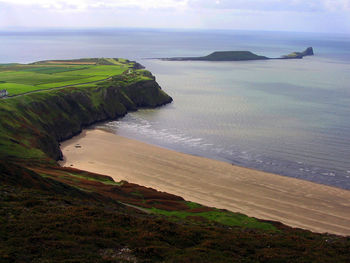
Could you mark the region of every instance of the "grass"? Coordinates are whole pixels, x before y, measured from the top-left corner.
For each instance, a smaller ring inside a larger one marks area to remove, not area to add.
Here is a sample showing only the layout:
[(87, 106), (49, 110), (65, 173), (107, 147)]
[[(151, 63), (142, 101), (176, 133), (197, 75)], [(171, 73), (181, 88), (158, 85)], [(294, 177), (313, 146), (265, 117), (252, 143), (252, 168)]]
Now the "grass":
[(42, 67), (30, 66), (27, 68), (23, 69), (23, 71), (38, 72), (38, 73), (47, 74), (52, 74), (79, 70), (85, 69), (88, 67), (78, 67), (80, 66), (69, 67), (59, 66), (61, 67), (51, 66), (44, 66)]
[(39, 90), (42, 89), (42, 88), (32, 85), (21, 84), (17, 83), (10, 83), (2, 82), (4, 83), (0, 83), (0, 89), (5, 89), (10, 92), (9, 93), (13, 95), (14, 94), (20, 94), (29, 91)]
[(59, 82), (49, 83), (41, 84), (37, 86), (40, 89), (55, 88), (73, 85), (77, 85), (84, 84), (92, 82), (96, 82), (104, 80), (109, 77), (107, 76), (91, 76), (93, 77), (89, 77), (78, 79), (70, 80)]
[(190, 208), (193, 209), (202, 207), (202, 205), (200, 205), (200, 204), (188, 201), (186, 201), (186, 205)]
[(89, 181), (100, 182), (107, 185), (117, 185), (119, 186), (123, 183), (119, 182), (116, 182), (111, 178), (107, 176), (92, 176), (91, 174), (87, 173), (67, 173), (68, 176), (75, 177), (80, 179), (84, 179)]
[[(215, 209), (212, 211), (201, 212), (179, 211), (169, 211), (153, 208), (148, 210), (155, 214), (157, 214), (184, 219), (192, 217), (200, 217), (210, 221), (216, 222), (228, 226), (237, 226), (246, 228), (268, 230), (274, 231), (277, 229), (273, 225), (263, 222), (259, 221), (256, 219), (239, 213), (235, 213), (223, 210)], [(190, 204), (193, 206), (194, 203)]]
[[(111, 77), (120, 76), (128, 69), (133, 67), (134, 63), (124, 59), (103, 58), (101, 59), (89, 59), (58, 61), (45, 61), (28, 64), (8, 64), (0, 65), (0, 89), (6, 89), (10, 95), (17, 95), (38, 90), (56, 88), (71, 85), (86, 85), (86, 83), (103, 81)], [(140, 76), (136, 75), (132, 81), (138, 81), (146, 78), (142, 72), (140, 72)]]

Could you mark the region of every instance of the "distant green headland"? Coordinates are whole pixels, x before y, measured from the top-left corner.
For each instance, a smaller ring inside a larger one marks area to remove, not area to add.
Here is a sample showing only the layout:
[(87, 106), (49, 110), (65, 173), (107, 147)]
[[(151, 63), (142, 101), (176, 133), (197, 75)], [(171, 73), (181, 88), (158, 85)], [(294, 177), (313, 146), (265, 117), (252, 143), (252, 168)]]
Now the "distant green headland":
[(71, 86), (95, 86), (100, 82), (104, 81), (111, 77), (119, 75), (128, 76), (129, 81), (133, 81), (145, 79), (150, 79), (143, 69), (143, 66), (138, 63), (124, 59), (106, 58), (87, 58), (89, 59), (69, 60), (55, 60), (41, 61), (29, 64), (0, 64), (0, 90), (6, 89), (9, 96), (41, 90)]
[(253, 53), (249, 51), (217, 51), (210, 54), (206, 56), (198, 57), (181, 57), (165, 58), (161, 58), (162, 60), (171, 61), (241, 61), (258, 60), (281, 59), (300, 59), (306, 56), (314, 55), (312, 47), (308, 47), (305, 51), (301, 52), (294, 52), (288, 55), (285, 55), (279, 58), (270, 58), (265, 56), (261, 56)]

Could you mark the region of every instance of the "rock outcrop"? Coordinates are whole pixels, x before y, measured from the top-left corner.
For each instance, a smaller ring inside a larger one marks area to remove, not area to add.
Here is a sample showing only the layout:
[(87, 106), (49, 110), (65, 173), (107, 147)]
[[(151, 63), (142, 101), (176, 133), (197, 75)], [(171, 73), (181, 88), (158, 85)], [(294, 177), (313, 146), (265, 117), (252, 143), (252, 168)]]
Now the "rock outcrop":
[(313, 49), (312, 47), (308, 47), (307, 49), (302, 52), (294, 52), (288, 55), (282, 56), (281, 59), (301, 59), (305, 56), (313, 56), (314, 54)]

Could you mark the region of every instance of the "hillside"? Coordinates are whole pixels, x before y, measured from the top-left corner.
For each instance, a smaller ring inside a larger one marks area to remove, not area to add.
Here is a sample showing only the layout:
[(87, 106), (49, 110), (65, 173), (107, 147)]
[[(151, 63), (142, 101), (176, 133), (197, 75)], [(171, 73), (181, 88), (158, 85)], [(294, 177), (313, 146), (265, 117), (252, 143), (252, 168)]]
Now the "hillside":
[[(45, 90), (17, 96), (0, 99), (0, 262), (7, 262), (346, 262), (350, 256), (350, 238), (324, 234), (316, 234), (309, 231), (291, 228), (276, 222), (263, 221), (240, 214), (208, 207), (186, 201), (183, 198), (123, 181), (115, 182), (108, 176), (58, 166), (56, 161), (62, 157), (59, 147), (60, 141), (67, 139), (80, 132), (83, 128), (96, 122), (122, 117), (129, 111), (144, 107), (155, 107), (171, 102), (171, 98), (159, 86), (149, 71), (135, 69), (112, 76), (97, 83)], [(88, 59), (74, 62), (83, 64), (92, 62)]]
[(255, 60), (262, 60), (269, 59), (266, 57), (257, 55), (249, 51), (216, 51), (206, 56), (200, 57), (178, 57), (165, 59), (163, 60), (176, 61), (236, 61)]

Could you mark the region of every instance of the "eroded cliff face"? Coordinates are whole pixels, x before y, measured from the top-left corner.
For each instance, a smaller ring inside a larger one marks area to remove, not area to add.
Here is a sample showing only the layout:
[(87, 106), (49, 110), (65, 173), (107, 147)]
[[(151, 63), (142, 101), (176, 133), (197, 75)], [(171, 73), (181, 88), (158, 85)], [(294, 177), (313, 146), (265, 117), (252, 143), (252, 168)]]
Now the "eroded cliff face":
[(17, 158), (28, 159), (48, 157), (55, 160), (62, 158), (62, 154), (59, 147), (59, 142), (68, 139), (77, 134), (85, 127), (97, 122), (115, 119), (123, 116), (129, 111), (136, 110), (141, 107), (157, 107), (171, 102), (172, 98), (163, 92), (155, 80), (143, 80), (127, 85), (119, 85), (121, 84), (112, 80), (99, 87), (72, 87), (56, 90), (39, 92), (2, 100), (0, 104), (0, 147), (1, 145), (0, 156), (3, 158)]

